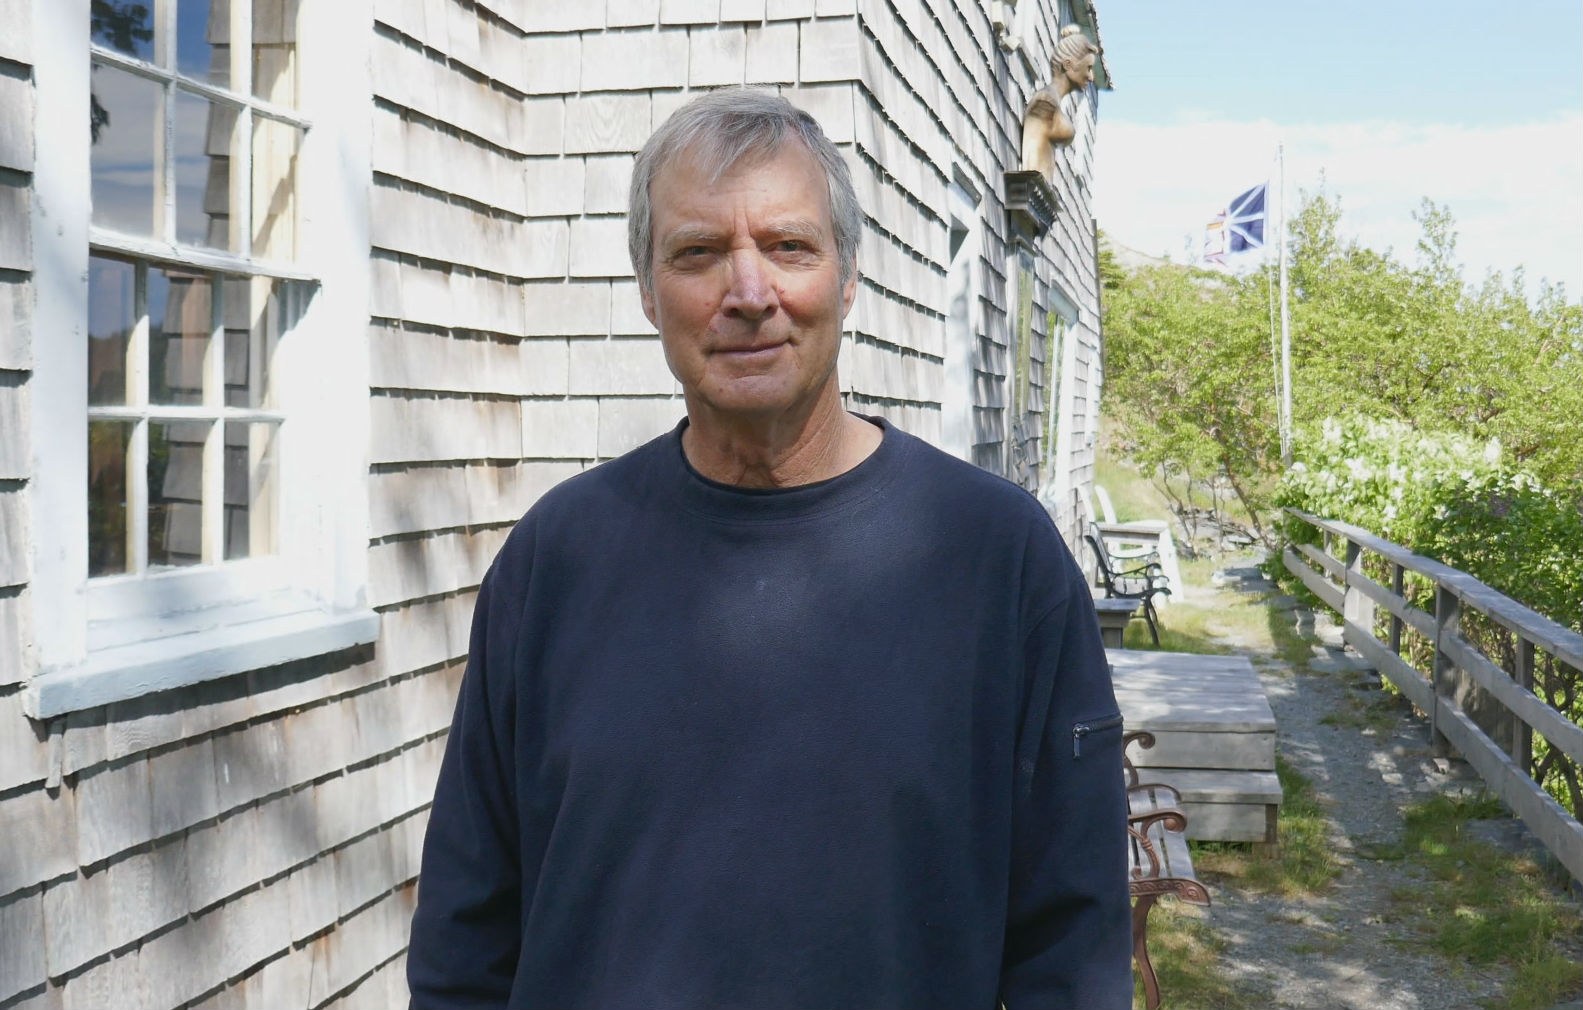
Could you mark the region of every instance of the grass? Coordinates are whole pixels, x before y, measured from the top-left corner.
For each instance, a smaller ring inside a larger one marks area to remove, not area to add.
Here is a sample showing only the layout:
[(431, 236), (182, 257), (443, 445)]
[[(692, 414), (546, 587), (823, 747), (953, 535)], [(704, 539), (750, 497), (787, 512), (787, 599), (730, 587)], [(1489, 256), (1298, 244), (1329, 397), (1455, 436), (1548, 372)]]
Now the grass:
[(1382, 735), (1392, 729), (1409, 706), (1400, 694), (1383, 690), (1363, 700), (1352, 696), (1347, 697), (1344, 709), (1327, 713), (1318, 720), (1321, 724), (1335, 727), (1355, 729), (1366, 735)]
[(1311, 783), (1278, 755), (1276, 771), (1282, 786), (1283, 798), (1278, 817), (1278, 843), (1273, 847), (1251, 847), (1242, 843), (1194, 842), (1194, 866), (1201, 874), (1233, 881), (1251, 890), (1286, 896), (1307, 896), (1325, 893), (1341, 871), (1333, 852), (1328, 821)]
[(1439, 795), (1406, 810), (1402, 857), (1424, 868), (1429, 878), (1427, 885), (1396, 896), (1421, 933), (1444, 956), (1472, 966), (1500, 963), (1513, 972), (1503, 998), (1489, 1006), (1503, 1010), (1541, 1010), (1583, 992), (1583, 967), (1577, 956), (1583, 944), (1583, 926), (1576, 907), (1562, 898), (1554, 882), (1533, 859), (1485, 843), (1467, 834), (1468, 822), (1505, 815), (1498, 801), (1486, 796), (1468, 798)]
[[(1286, 895), (1313, 895), (1325, 892), (1340, 871), (1331, 851), (1326, 819), (1310, 782), (1278, 757), (1277, 770), (1284, 791), (1279, 818), (1280, 845), (1265, 848), (1236, 843), (1192, 842), (1195, 870), (1213, 886), (1220, 881), (1233, 881), (1250, 889)], [(1168, 900), (1156, 906), (1150, 916), (1149, 947), (1167, 1007), (1242, 1010), (1268, 1006), (1268, 995), (1230, 980), (1219, 960), (1226, 942), (1204, 922), (1200, 910)], [(1338, 940), (1322, 934), (1315, 937), (1313, 954), (1332, 953)], [(1134, 1007), (1142, 1007), (1140, 986)]]
[[(1113, 461), (1102, 453), (1097, 455), (1095, 466), (1095, 483), (1105, 488), (1116, 510), (1117, 520), (1123, 522), (1150, 519), (1169, 519), (1170, 513), (1167, 500), (1150, 479), (1133, 468)], [(1099, 509), (1097, 495), (1093, 504)]]
[(1153, 645), (1142, 617), (1131, 621), (1124, 632), (1125, 647), (1202, 654), (1273, 654), (1296, 670), (1306, 670), (1313, 653), (1309, 642), (1297, 632), (1291, 613), (1267, 607), (1268, 594), (1245, 593), (1227, 589), (1207, 589), (1210, 575), (1219, 565), (1214, 560), (1202, 558), (1182, 563), (1185, 591), (1174, 595), (1168, 605), (1157, 607), (1161, 640), (1159, 647)]
[[(1172, 901), (1157, 904), (1150, 914), (1149, 949), (1162, 994), (1162, 1008), (1214, 1008), (1218, 1010), (1262, 1010), (1269, 1005), (1268, 994), (1231, 980), (1219, 966), (1226, 944), (1223, 938), (1204, 922), (1198, 909)], [(1134, 1009), (1145, 1007), (1141, 979), (1135, 982)]]

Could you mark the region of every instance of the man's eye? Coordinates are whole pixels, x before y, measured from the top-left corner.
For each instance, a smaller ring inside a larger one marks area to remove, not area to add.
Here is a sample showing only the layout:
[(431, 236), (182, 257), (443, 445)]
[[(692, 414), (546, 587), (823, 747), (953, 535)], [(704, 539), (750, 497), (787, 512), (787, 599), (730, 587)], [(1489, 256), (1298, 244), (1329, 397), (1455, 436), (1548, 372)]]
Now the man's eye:
[(807, 244), (800, 240), (783, 240), (775, 244), (776, 251), (786, 253), (793, 253), (802, 252), (807, 249)]

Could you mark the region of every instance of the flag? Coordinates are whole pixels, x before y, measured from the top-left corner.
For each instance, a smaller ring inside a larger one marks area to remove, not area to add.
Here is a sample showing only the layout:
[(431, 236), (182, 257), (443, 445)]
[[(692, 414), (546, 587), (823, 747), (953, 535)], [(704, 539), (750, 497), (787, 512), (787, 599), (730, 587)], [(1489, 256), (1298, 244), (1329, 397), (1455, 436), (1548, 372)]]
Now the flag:
[(1229, 256), (1264, 248), (1265, 242), (1267, 183), (1257, 185), (1234, 198), (1206, 227), (1203, 258), (1210, 263), (1224, 264)]

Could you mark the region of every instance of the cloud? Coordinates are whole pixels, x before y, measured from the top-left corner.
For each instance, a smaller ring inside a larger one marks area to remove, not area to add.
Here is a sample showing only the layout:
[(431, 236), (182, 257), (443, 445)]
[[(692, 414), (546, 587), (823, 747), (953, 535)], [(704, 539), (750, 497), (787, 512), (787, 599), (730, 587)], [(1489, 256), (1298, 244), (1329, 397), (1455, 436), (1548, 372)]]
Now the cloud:
[(1381, 121), (1284, 127), (1269, 121), (1207, 121), (1154, 125), (1101, 121), (1094, 179), (1096, 212), (1101, 227), (1123, 244), (1183, 261), (1185, 238), (1190, 235), (1196, 252), (1204, 224), (1236, 193), (1274, 173), (1275, 145), (1285, 140), (1287, 189), (1294, 211), (1300, 189), (1315, 190), (1321, 183), (1343, 202), (1342, 232), (1368, 246), (1413, 262), (1419, 230), (1411, 215), (1424, 196), (1449, 207), (1456, 221), (1465, 278), (1476, 283), (1491, 269), (1506, 273), (1523, 264), (1531, 283), (1541, 277), (1565, 282), (1571, 299), (1583, 294), (1583, 115), (1574, 114), (1536, 122), (1487, 127)]

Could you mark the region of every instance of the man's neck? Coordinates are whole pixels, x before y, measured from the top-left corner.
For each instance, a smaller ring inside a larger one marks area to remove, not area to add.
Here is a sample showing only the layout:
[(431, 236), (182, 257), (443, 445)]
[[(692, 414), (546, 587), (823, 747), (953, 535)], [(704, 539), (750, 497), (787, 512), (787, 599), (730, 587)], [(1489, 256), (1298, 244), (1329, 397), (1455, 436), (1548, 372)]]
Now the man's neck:
[(882, 439), (882, 429), (842, 409), (838, 397), (819, 405), (805, 418), (782, 416), (757, 423), (744, 421), (726, 422), (704, 411), (689, 410), (689, 425), (683, 432), (682, 447), (690, 464), (703, 476), (720, 483), (749, 488), (783, 488), (809, 484), (839, 476), (858, 465), (877, 449)]

